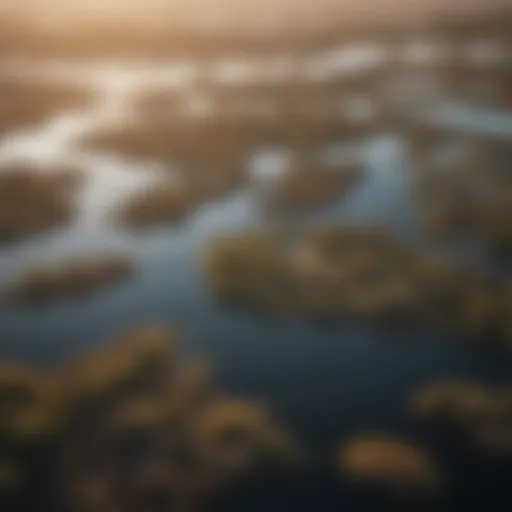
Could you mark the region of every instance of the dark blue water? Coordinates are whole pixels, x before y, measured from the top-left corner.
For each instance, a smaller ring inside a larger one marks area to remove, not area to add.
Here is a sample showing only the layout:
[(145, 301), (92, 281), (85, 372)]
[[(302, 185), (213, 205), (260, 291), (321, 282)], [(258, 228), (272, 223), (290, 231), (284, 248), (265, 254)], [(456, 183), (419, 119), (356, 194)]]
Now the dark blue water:
[[(310, 465), (295, 475), (269, 483), (255, 478), (249, 487), (218, 507), (231, 511), (290, 510), (318, 511), (343, 510), (459, 509), (477, 501), (486, 502), (490, 494), (506, 496), (512, 468), (474, 457), (460, 439), (451, 439), (412, 418), (404, 407), (409, 391), (433, 379), (447, 375), (473, 378), (487, 382), (512, 384), (512, 357), (491, 350), (470, 348), (457, 340), (411, 328), (382, 328), (367, 322), (344, 320), (320, 323), (258, 316), (221, 305), (208, 292), (201, 278), (199, 256), (208, 239), (218, 233), (240, 230), (269, 221), (252, 191), (240, 191), (225, 199), (205, 205), (185, 222), (137, 236), (108, 229), (66, 230), (30, 240), (25, 249), (35, 259), (83, 249), (91, 251), (117, 247), (137, 256), (141, 269), (134, 279), (88, 299), (31, 308), (0, 310), (1, 358), (51, 364), (106, 342), (110, 336), (131, 326), (149, 321), (167, 322), (178, 331), (184, 352), (200, 356), (215, 364), (217, 385), (227, 392), (267, 400), (279, 419), (295, 431), (311, 454)], [(455, 475), (452, 496), (438, 503), (407, 503), (380, 496), (354, 493), (335, 473), (332, 463), (337, 445), (349, 435), (363, 432), (402, 434), (426, 444)], [(301, 220), (323, 219), (334, 222), (350, 219), (376, 221), (389, 225), (404, 239), (416, 244), (420, 239), (411, 200), (407, 193), (408, 171), (399, 143), (393, 137), (381, 137), (369, 142), (363, 154), (368, 177), (345, 201), (307, 215)], [(0, 271), (15, 268), (16, 250), (0, 252)]]

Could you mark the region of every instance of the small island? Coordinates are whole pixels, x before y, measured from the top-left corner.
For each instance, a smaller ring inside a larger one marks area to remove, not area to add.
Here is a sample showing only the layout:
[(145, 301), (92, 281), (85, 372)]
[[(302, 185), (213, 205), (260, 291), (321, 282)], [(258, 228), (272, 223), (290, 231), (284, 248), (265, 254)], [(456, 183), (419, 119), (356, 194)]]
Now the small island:
[(344, 197), (362, 176), (363, 172), (360, 166), (354, 165), (338, 168), (319, 166), (313, 163), (305, 166), (293, 167), (286, 171), (276, 183), (272, 185), (271, 189), (268, 193), (269, 197), (267, 201), (269, 208), (286, 211), (312, 208), (334, 202)]
[(81, 181), (82, 175), (73, 169), (45, 173), (27, 168), (9, 168), (0, 171), (0, 243), (13, 241), (26, 236), (62, 226), (70, 222), (75, 212), (74, 196)]
[(198, 202), (197, 194), (189, 187), (183, 183), (168, 182), (164, 181), (138, 191), (126, 200), (115, 213), (115, 219), (116, 223), (128, 229), (139, 230), (150, 227), (176, 222), (182, 220), (191, 212)]
[(116, 154), (122, 156), (134, 158), (169, 161), (173, 155), (173, 149), (174, 131), (171, 123), (144, 120), (142, 121), (127, 121), (109, 126), (84, 138), (81, 143), (84, 147), (97, 151)]
[(349, 440), (340, 447), (338, 454), (338, 463), (341, 470), (348, 479), (358, 486), (369, 487), (385, 490), (401, 496), (415, 494), (427, 495), (436, 494), (442, 491), (444, 480), (440, 469), (425, 449), (409, 441), (391, 436), (377, 435), (360, 435)]
[(0, 138), (10, 131), (28, 127), (46, 120), (64, 110), (83, 108), (91, 105), (94, 99), (94, 94), (85, 88), (40, 82), (21, 81), (13, 78), (3, 78), (0, 82), (0, 96), (2, 100), (0, 112)]
[(422, 419), (439, 423), (449, 429), (456, 429), (473, 446), (482, 453), (496, 458), (509, 457), (512, 453), (512, 392), (511, 388), (489, 387), (474, 382), (451, 378), (446, 378), (428, 384), (412, 393), (409, 402), (412, 412)]
[(184, 164), (187, 168), (187, 163), (206, 165), (217, 165), (225, 163), (227, 157), (238, 156), (251, 149), (255, 130), (250, 123), (235, 120), (231, 122), (221, 119), (197, 119), (179, 115), (168, 119), (148, 118), (126, 120), (109, 126), (82, 139), (81, 145), (95, 151), (118, 154), (127, 157), (161, 162), (165, 164), (171, 163)]
[(40, 265), (30, 268), (16, 281), (10, 284), (3, 292), (2, 298), (5, 303), (16, 305), (25, 305), (45, 303), (67, 298), (87, 296), (127, 278), (134, 272), (134, 263), (128, 256), (116, 254), (108, 254), (99, 256), (85, 256), (75, 257), (60, 263), (51, 265)]

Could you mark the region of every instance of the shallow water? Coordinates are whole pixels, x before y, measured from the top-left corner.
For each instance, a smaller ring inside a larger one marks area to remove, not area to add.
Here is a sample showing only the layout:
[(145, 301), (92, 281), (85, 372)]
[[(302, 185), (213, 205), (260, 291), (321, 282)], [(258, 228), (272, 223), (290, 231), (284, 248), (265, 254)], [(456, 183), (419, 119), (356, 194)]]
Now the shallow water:
[[(349, 320), (315, 323), (298, 319), (280, 319), (261, 317), (218, 304), (208, 293), (201, 279), (199, 259), (203, 246), (214, 234), (240, 230), (272, 221), (263, 211), (254, 190), (239, 191), (228, 197), (202, 206), (184, 222), (138, 236), (116, 229), (106, 221), (113, 204), (143, 184), (157, 179), (162, 170), (155, 162), (137, 162), (78, 149), (73, 144), (83, 135), (134, 113), (129, 109), (135, 94), (150, 86), (173, 85), (198, 72), (194, 65), (183, 63), (182, 75), (159, 70), (99, 67), (96, 73), (77, 74), (73, 64), (54, 63), (51, 68), (11, 64), (5, 73), (56, 80), (85, 79), (98, 90), (98, 106), (93, 111), (64, 113), (49, 122), (15, 135), (0, 150), (0, 162), (32, 161), (48, 169), (56, 162), (77, 163), (89, 173), (86, 188), (80, 199), (80, 216), (72, 226), (0, 250), (0, 275), (2, 282), (10, 279), (30, 261), (57, 259), (74, 253), (119, 250), (135, 255), (141, 267), (134, 279), (87, 299), (24, 309), (0, 309), (1, 342), (0, 353), (3, 358), (48, 363), (61, 360), (106, 341), (110, 335), (138, 323), (156, 319), (177, 326), (185, 351), (198, 354), (213, 362), (219, 386), (229, 392), (267, 399), (277, 414), (297, 432), (307, 446), (327, 454), (346, 434), (377, 430), (406, 434), (430, 444), (452, 463), (455, 456), (433, 433), (417, 425), (404, 409), (407, 392), (422, 383), (443, 375), (465, 376), (492, 382), (512, 382), (511, 357), (485, 350), (471, 349), (445, 337), (411, 328), (380, 328), (367, 322)], [(301, 221), (354, 219), (382, 222), (413, 243), (420, 239), (411, 200), (407, 193), (408, 167), (399, 138), (390, 133), (367, 140), (358, 151), (369, 175), (345, 200), (302, 217)], [(361, 510), (361, 501), (354, 501), (323, 466), (299, 480), (273, 489), (271, 495), (249, 493), (234, 503), (233, 510), (279, 509), (300, 510)], [(461, 128), (512, 134), (512, 118), (498, 113), (485, 113), (454, 105), (431, 112), (432, 120)], [(251, 162), (252, 175), (259, 183), (271, 181), (285, 164), (286, 154), (270, 149)], [(462, 485), (470, 485), (476, 474), (481, 480), (479, 488), (465, 490), (468, 502), (495, 485), (485, 473), (492, 470), (472, 463), (461, 472)], [(322, 76), (339, 57), (332, 54), (306, 66), (309, 79)], [(231, 67), (219, 65), (212, 76), (245, 78), (256, 69), (240, 69), (231, 61)], [(268, 64), (269, 75), (278, 78), (293, 72), (287, 59)], [(501, 474), (501, 490), (506, 493), (506, 475)]]

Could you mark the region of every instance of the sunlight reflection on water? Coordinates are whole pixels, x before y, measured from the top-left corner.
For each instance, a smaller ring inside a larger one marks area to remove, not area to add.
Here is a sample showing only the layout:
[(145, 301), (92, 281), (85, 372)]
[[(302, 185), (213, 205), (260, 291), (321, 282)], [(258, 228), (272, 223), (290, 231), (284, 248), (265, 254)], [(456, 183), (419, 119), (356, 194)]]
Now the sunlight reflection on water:
[[(141, 186), (160, 178), (164, 169), (158, 162), (130, 161), (119, 156), (96, 153), (79, 147), (80, 138), (104, 128), (138, 118), (136, 104), (142, 95), (152, 91), (171, 92), (177, 88), (189, 87), (189, 91), (181, 103), (184, 115), (209, 116), (220, 107), (208, 93), (208, 87), (285, 82), (289, 83), (337, 80), (342, 76), (380, 67), (393, 59), (391, 48), (372, 44), (361, 44), (333, 48), (302, 57), (283, 54), (264, 58), (228, 57), (208, 62), (185, 60), (162, 63), (135, 61), (111, 62), (42, 60), (37, 62), (20, 60), (3, 63), (0, 67), (0, 76), (28, 81), (75, 85), (95, 89), (97, 102), (87, 109), (59, 112), (51, 119), (18, 132), (9, 133), (0, 143), (0, 167), (15, 163), (28, 164), (42, 170), (65, 166), (76, 167), (87, 173), (86, 188), (80, 199), (80, 224), (100, 223), (114, 203)], [(443, 105), (428, 112), (429, 120), (472, 130), (482, 129), (497, 133), (512, 134), (510, 118), (454, 105)], [(453, 54), (449, 45), (418, 40), (400, 49), (405, 62), (420, 64), (436, 62)], [(286, 152), (270, 150), (256, 155), (250, 166), (255, 179), (264, 181), (274, 178), (286, 165)], [(503, 49), (496, 42), (483, 40), (470, 43), (463, 53), (469, 60), (479, 61), (503, 58)], [(376, 114), (374, 105), (362, 96), (340, 104), (340, 115), (369, 119)], [(232, 115), (250, 115), (273, 116), (276, 105), (263, 101), (246, 110), (235, 104)], [(424, 93), (430, 86), (433, 97), (436, 91), (424, 79), (418, 79), (416, 86), (408, 88), (411, 102), (415, 99), (414, 90)], [(398, 102), (407, 100), (407, 91), (397, 85), (388, 94)], [(207, 87), (193, 88), (193, 84), (203, 84)]]

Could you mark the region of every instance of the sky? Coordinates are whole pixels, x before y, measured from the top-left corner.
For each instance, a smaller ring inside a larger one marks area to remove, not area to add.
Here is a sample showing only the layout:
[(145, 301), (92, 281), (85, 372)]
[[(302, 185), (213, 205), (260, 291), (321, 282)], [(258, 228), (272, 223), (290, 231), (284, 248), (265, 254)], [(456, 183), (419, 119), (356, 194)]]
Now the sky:
[(341, 26), (357, 23), (381, 24), (398, 19), (408, 21), (420, 21), (432, 13), (459, 10), (471, 12), (488, 9), (495, 6), (508, 4), (512, 11), (512, 0), (0, 0), (0, 18), (5, 22), (18, 23), (31, 28), (51, 31), (65, 30), (78, 24), (85, 25), (89, 23), (109, 23), (122, 21), (148, 25), (187, 28), (201, 28), (221, 31), (240, 26), (241, 20), (248, 31), (266, 28), (277, 30), (337, 24)]

